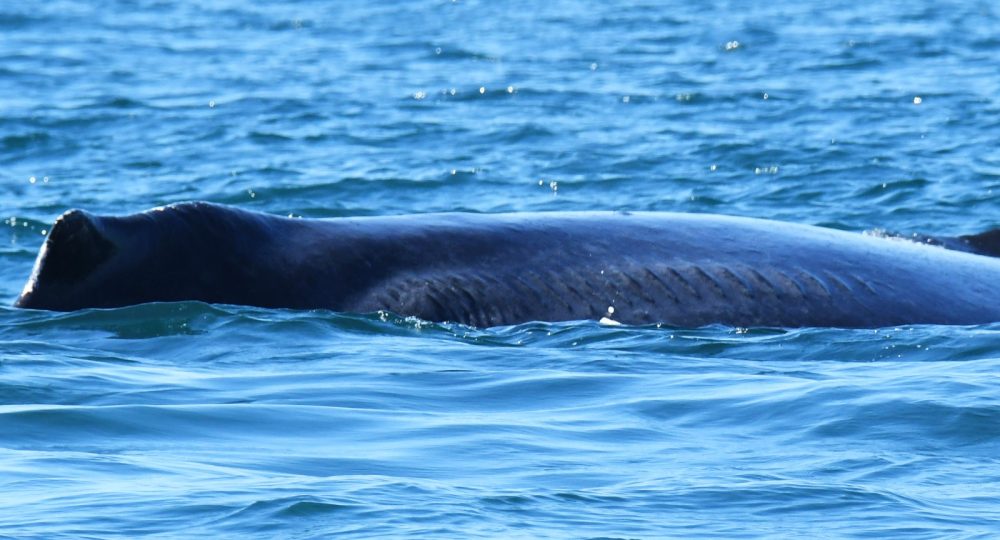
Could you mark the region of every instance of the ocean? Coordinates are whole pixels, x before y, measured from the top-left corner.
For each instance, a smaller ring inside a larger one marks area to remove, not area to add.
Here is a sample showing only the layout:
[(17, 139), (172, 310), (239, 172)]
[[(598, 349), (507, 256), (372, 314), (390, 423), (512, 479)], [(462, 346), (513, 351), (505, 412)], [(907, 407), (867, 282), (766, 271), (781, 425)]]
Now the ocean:
[(1000, 227), (1000, 7), (994, 2), (596, 1), (251, 2), (244, 0), (14, 0), (0, 4), (0, 538), (142, 538), (993, 538), (1000, 528), (1000, 325), (829, 329), (611, 327), (588, 321), (474, 328), (391, 315), (267, 309), (186, 302), (55, 313), (10, 308), (55, 217), (73, 207), (101, 214), (126, 214), (177, 201), (204, 200), (281, 215), (315, 218), (455, 211), (663, 210), (753, 216), (850, 230), (959, 235)]

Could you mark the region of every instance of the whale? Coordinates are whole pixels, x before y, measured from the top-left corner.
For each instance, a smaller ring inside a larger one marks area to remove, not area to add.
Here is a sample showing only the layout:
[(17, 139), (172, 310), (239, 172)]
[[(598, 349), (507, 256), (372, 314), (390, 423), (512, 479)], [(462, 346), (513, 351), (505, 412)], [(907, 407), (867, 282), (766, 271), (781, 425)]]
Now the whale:
[(449, 213), (319, 219), (281, 217), (208, 202), (184, 202), (125, 216), (98, 216), (82, 210), (69, 210), (56, 220), (40, 250), (32, 272), (15, 305), (22, 308), (61, 311), (183, 301), (353, 313), (387, 312), (426, 320), (487, 327), (525, 323), (591, 320), (614, 324), (696, 327), (717, 324), (738, 327), (821, 327), (872, 328), (916, 324), (988, 324), (1000, 319), (1000, 230), (960, 237), (919, 236), (918, 241), (756, 218), (690, 213), (646, 212), (551, 212), (499, 214)]

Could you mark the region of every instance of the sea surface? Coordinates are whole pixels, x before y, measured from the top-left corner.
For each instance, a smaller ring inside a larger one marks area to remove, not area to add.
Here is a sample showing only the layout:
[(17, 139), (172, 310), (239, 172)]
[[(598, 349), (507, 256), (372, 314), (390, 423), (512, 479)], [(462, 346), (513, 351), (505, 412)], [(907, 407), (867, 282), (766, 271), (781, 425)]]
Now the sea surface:
[(1000, 5), (992, 1), (489, 1), (9, 0), (0, 3), (0, 465), (0, 537), (16, 539), (107, 538), (992, 538), (1000, 534), (1000, 326), (909, 326), (868, 330), (612, 327), (588, 321), (478, 329), (396, 316), (171, 303), (59, 314), (10, 308), (54, 219), (70, 207), (117, 215), (184, 200), (207, 200), (275, 214), (318, 218), (445, 211), (500, 212), (611, 209), (705, 212), (763, 217), (849, 230), (961, 235), (1000, 226)]

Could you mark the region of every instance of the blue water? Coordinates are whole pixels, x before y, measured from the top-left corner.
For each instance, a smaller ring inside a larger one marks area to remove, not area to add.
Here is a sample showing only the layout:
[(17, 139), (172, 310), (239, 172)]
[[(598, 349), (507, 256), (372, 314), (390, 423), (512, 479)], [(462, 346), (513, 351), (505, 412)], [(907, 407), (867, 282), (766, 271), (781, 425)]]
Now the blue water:
[[(178, 303), (59, 314), (0, 308), (0, 536), (12, 538), (345, 538), (994, 537), (1000, 529), (1000, 327), (905, 326), (875, 330), (610, 327), (584, 322), (479, 329), (387, 316)], [(0, 2), (0, 297), (6, 306), (16, 298), (53, 218), (72, 206), (119, 215), (181, 200), (204, 199), (277, 214), (316, 217), (461, 210), (482, 212), (603, 209), (663, 210), (748, 215), (855, 230), (964, 234), (1000, 226), (1000, 37), (1000, 9), (995, 2), (595, 1), (249, 2), (31, 0)]]

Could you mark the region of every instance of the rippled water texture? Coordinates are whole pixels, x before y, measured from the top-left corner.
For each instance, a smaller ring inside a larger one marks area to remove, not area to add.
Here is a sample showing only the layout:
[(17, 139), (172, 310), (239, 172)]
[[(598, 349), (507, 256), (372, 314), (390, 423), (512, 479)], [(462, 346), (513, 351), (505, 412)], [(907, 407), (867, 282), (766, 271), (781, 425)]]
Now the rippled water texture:
[[(987, 538), (1000, 532), (1000, 326), (919, 326), (873, 330), (608, 327), (588, 322), (477, 329), (394, 317), (179, 303), (60, 314), (0, 308), (0, 538), (212, 537), (291, 538), (357, 537), (490, 538), (828, 537)], [(427, 212), (619, 209), (728, 213), (861, 230), (963, 234), (1000, 226), (1000, 37), (1000, 11), (994, 2), (474, 2), (55, 1), (0, 2), (0, 300), (12, 303), (54, 218), (72, 206), (100, 213), (126, 213), (180, 200), (203, 199), (284, 215), (319, 217)]]

